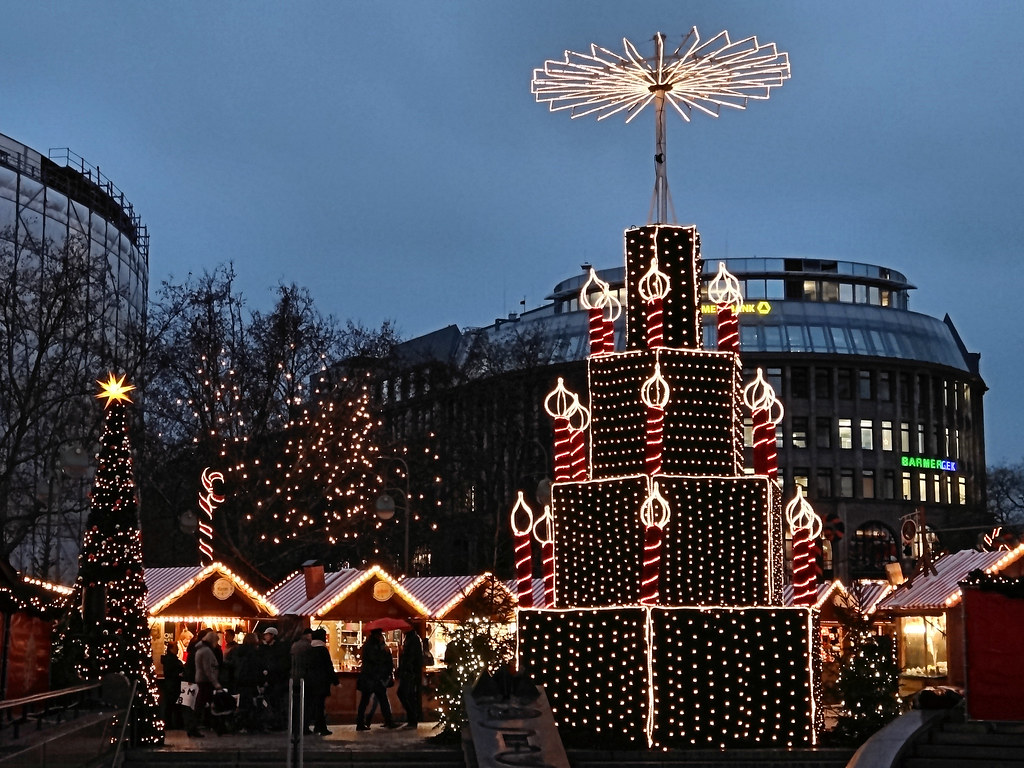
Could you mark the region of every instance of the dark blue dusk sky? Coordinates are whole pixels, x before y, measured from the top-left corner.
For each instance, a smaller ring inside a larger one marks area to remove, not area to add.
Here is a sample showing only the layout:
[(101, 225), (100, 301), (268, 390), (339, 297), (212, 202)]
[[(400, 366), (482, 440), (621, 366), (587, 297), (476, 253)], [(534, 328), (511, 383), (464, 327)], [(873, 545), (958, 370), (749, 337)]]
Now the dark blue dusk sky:
[(1024, 208), (1024, 11), (1019, 2), (654, 1), (374, 2), (7, 2), (0, 48), (0, 132), (43, 152), (66, 146), (100, 168), (132, 201), (151, 234), (151, 288), (233, 259), (251, 306), (265, 307), (280, 280), (310, 288), (322, 310), (372, 326), (392, 318), (406, 337), (449, 325), (476, 326), (542, 301), (557, 281), (576, 274), (584, 259), (604, 268), (622, 264), (622, 230), (646, 222), (653, 184), (653, 117), (572, 120), (535, 103), (529, 87), (533, 68), (594, 42), (620, 52), (623, 36), (648, 49), (657, 30), (675, 44), (695, 24), (707, 38), (721, 30), (775, 42), (791, 56), (792, 79), (769, 100), (715, 119), (671, 120), (668, 131), (668, 175), (679, 222), (699, 225), (705, 257), (802, 256), (875, 263), (901, 270), (913, 282), (911, 309), (940, 317), (949, 312), (991, 389), (986, 399), (989, 464), (1023, 459), (1024, 413), (1020, 407)]

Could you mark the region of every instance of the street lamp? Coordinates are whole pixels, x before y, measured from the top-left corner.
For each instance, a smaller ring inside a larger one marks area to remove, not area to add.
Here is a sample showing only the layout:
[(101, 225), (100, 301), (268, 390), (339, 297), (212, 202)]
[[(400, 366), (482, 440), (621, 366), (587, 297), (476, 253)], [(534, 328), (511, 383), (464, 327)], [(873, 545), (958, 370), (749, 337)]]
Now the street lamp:
[(408, 576), (410, 561), (409, 556), (410, 534), (410, 522), (412, 514), (411, 505), (409, 469), (405, 460), (397, 456), (380, 456), (379, 458), (399, 463), (402, 467), (405, 487), (404, 491), (398, 488), (385, 488), (383, 493), (377, 498), (375, 505), (377, 519), (384, 521), (392, 519), (395, 513), (396, 506), (395, 501), (391, 493), (401, 493), (404, 497), (404, 509), (405, 513), (404, 536), (403, 567), (404, 573)]

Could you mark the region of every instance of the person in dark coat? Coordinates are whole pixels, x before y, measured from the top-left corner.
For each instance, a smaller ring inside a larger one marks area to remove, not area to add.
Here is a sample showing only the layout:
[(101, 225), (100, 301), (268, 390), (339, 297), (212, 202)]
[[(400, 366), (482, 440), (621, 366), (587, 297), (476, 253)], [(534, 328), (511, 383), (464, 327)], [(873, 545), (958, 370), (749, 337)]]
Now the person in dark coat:
[(319, 628), (312, 632), (311, 646), (303, 651), (297, 665), (305, 684), (306, 732), (327, 735), (332, 733), (327, 727), (325, 710), (326, 700), (330, 695), (331, 687), (340, 684), (326, 643), (327, 633), (325, 629)]
[(241, 728), (257, 733), (263, 731), (262, 717), (264, 713), (257, 700), (260, 695), (260, 689), (266, 685), (267, 673), (263, 658), (259, 651), (259, 640), (255, 634), (249, 633), (244, 636), (242, 643), (229, 656), (235, 672), (233, 683), (234, 687), (231, 692), (239, 695), (239, 715)]
[(421, 692), (424, 667), (424, 656), (422, 639), (415, 628), (411, 628), (405, 635), (404, 642), (398, 665), (398, 686), (397, 695), (406, 713), (407, 719), (406, 728), (417, 728), (421, 715)]
[(262, 643), (259, 649), (261, 656), (261, 662), (267, 670), (267, 680), (265, 688), (265, 696), (270, 708), (270, 729), (280, 731), (287, 729), (288, 684), (291, 668), (290, 645), (278, 640), (278, 631), (276, 627), (270, 626), (264, 630)]
[(176, 705), (181, 692), (182, 676), (184, 665), (178, 656), (178, 648), (176, 643), (170, 642), (165, 645), (165, 653), (161, 658), (163, 677), (160, 687), (160, 693), (161, 713), (167, 729), (181, 729), (183, 724), (180, 708)]
[(361, 694), (357, 715), (357, 731), (369, 730), (370, 726), (364, 718), (371, 697), (375, 696), (380, 704), (384, 722), (383, 727), (392, 728), (397, 727), (393, 720), (386, 689), (393, 684), (394, 668), (391, 653), (385, 642), (382, 630), (374, 629), (362, 646), (361, 655), (361, 666), (357, 682), (357, 687)]

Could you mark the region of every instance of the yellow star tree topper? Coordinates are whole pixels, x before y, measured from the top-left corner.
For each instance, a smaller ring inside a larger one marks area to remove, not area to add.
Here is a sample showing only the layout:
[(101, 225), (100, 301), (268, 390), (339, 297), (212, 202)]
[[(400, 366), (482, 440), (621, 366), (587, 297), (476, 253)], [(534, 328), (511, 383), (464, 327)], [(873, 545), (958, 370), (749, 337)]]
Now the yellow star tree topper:
[(106, 382), (98, 380), (97, 381), (101, 388), (101, 392), (95, 396), (99, 399), (106, 398), (105, 409), (113, 402), (118, 401), (132, 402), (127, 393), (137, 388), (133, 385), (124, 385), (126, 374), (118, 380), (113, 373), (109, 373)]

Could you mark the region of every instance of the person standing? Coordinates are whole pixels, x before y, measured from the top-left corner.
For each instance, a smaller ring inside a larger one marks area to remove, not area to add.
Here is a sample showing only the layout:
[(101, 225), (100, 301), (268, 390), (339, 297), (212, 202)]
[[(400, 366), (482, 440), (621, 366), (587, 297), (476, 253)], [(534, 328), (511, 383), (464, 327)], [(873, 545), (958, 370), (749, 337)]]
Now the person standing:
[[(260, 689), (265, 685), (267, 674), (260, 651), (259, 638), (253, 633), (246, 633), (242, 642), (228, 657), (235, 670), (234, 685), (232, 692), (239, 694), (239, 711), (241, 727), (251, 732), (263, 732), (263, 709), (257, 706)], [(265, 701), (261, 697), (258, 701)]]
[(161, 692), (161, 710), (167, 729), (178, 729), (182, 727), (181, 712), (176, 704), (181, 692), (182, 675), (184, 667), (183, 663), (178, 656), (178, 645), (172, 641), (165, 644), (165, 653), (161, 658), (163, 677), (160, 688)]
[(290, 648), (285, 644), (278, 641), (278, 631), (276, 627), (271, 626), (266, 628), (263, 634), (263, 642), (260, 648), (261, 661), (267, 672), (265, 694), (270, 710), (270, 730), (280, 731), (286, 729), (288, 716), (287, 709), (287, 691), (291, 665)]
[(322, 735), (330, 735), (326, 721), (326, 699), (331, 695), (331, 687), (340, 684), (327, 644), (327, 631), (322, 627), (313, 631), (310, 647), (302, 653), (300, 666), (305, 684), (306, 732)]
[(371, 697), (375, 696), (380, 704), (384, 722), (383, 727), (392, 728), (397, 727), (394, 722), (387, 694), (387, 688), (393, 685), (394, 668), (391, 654), (385, 642), (382, 629), (373, 629), (361, 648), (361, 666), (356, 686), (361, 693), (357, 714), (357, 731), (369, 730), (370, 724), (364, 718)]
[(424, 668), (424, 657), (422, 640), (415, 627), (405, 633), (403, 646), (398, 665), (398, 686), (397, 695), (406, 713), (407, 721), (406, 728), (417, 728), (421, 715), (421, 693)]
[(212, 701), (215, 692), (221, 689), (218, 675), (219, 667), (219, 659), (213, 648), (219, 644), (219, 634), (215, 631), (209, 630), (202, 636), (201, 641), (195, 648), (195, 672), (197, 691), (191, 722), (187, 732), (189, 737), (204, 737), (199, 728), (205, 713), (206, 708)]

